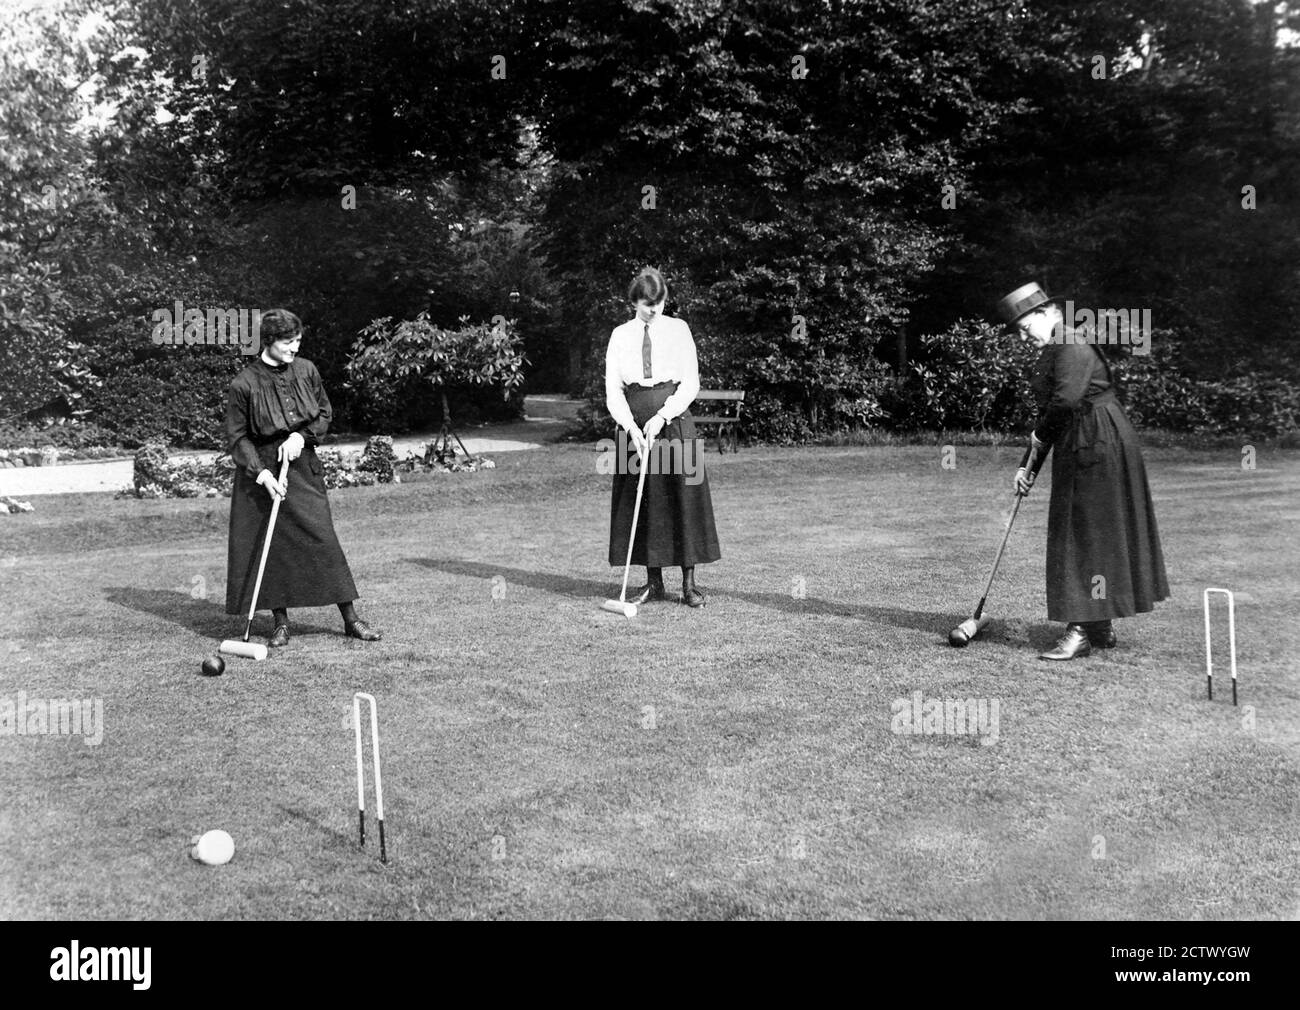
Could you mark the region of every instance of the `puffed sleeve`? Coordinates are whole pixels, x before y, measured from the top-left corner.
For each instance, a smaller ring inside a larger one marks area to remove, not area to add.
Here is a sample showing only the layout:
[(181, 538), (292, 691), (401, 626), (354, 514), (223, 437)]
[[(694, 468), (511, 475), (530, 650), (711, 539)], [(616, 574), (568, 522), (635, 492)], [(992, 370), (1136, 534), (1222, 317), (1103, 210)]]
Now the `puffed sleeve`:
[(1044, 355), (1050, 354), (1044, 377), (1043, 401), (1034, 434), (1050, 448), (1070, 428), (1084, 399), (1092, 375), (1094, 356), (1093, 349), (1085, 344), (1064, 343), (1044, 348)]
[(606, 372), (605, 376), (606, 398), (606, 409), (615, 423), (625, 430), (630, 431), (637, 427), (623, 391), (623, 382), (618, 368), (616, 350), (616, 330), (611, 335), (606, 355)]
[(700, 385), (697, 352), (689, 326), (684, 321), (680, 321), (676, 363), (680, 373), (678, 389), (666, 399), (658, 412), (667, 421), (671, 421), (685, 412), (699, 393)]
[(312, 362), (308, 379), (308, 385), (319, 411), (316, 416), (299, 429), (307, 446), (316, 447), (327, 432), (332, 419), (332, 407), (323, 385), (318, 369)]
[(249, 436), (250, 391), (246, 383), (237, 378), (229, 387), (226, 414), (226, 440), (227, 450), (238, 467), (242, 467), (247, 476), (255, 480), (264, 467), (256, 448)]

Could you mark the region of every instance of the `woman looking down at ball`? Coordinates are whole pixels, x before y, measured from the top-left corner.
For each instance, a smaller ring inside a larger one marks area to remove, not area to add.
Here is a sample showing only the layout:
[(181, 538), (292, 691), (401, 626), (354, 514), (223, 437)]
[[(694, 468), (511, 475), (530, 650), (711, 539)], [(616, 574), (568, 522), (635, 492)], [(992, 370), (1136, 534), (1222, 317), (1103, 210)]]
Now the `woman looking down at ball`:
[[(667, 599), (661, 569), (678, 565), (682, 571), (682, 602), (695, 609), (707, 602), (695, 583), (695, 566), (721, 558), (709, 486), (694, 421), (688, 410), (700, 387), (696, 348), (689, 326), (682, 320), (663, 314), (668, 288), (659, 271), (647, 266), (633, 280), (627, 294), (636, 316), (613, 330), (606, 355), (606, 403), (609, 414), (620, 429), (618, 462), (613, 479), (609, 552), (610, 565), (621, 566), (626, 562), (629, 535), (635, 535), (630, 562), (647, 567), (647, 584), (627, 601), (638, 605)], [(647, 467), (637, 530), (632, 530), (640, 468)], [(635, 451), (626, 449), (629, 438)]]
[(997, 308), (1004, 321), (1040, 349), (1032, 385), (1039, 406), (1027, 465), (1018, 469), (1012, 485), (1018, 494), (1027, 495), (1034, 482), (1035, 462), (1049, 452), (1053, 453), (1046, 558), (1046, 595), (1049, 620), (1066, 622), (1065, 635), (1040, 659), (1062, 661), (1087, 656), (1093, 648), (1112, 648), (1118, 643), (1112, 620), (1152, 611), (1156, 603), (1170, 596), (1165, 565), (1139, 440), (1118, 399), (1113, 370), (1094, 330), (1067, 328), (1060, 306), (1032, 282), (1004, 297)]
[[(345, 635), (365, 641), (377, 641), (382, 636), (357, 617), (353, 603), (358, 594), (333, 526), (321, 464), (315, 452), (332, 419), (332, 409), (316, 366), (298, 355), (303, 329), (300, 319), (289, 311), (275, 308), (260, 317), (262, 353), (230, 383), (226, 415), (227, 447), (237, 467), (231, 497), (226, 613), (248, 614), (272, 504), (281, 501), (260, 592), (258, 608), (272, 610), (275, 625), (267, 646), (278, 648), (289, 644), (288, 607), (337, 605), (343, 618)], [(291, 462), (285, 484), (278, 482), (274, 471), (285, 458)]]

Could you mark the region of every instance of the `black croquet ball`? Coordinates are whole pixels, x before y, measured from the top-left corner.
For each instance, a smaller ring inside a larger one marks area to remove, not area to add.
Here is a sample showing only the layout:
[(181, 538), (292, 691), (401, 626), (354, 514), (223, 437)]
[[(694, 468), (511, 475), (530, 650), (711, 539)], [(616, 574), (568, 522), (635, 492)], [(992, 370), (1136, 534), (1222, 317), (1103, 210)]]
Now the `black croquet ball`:
[(218, 655), (213, 655), (208, 657), (203, 661), (201, 669), (203, 675), (208, 676), (219, 676), (224, 673), (225, 667), (225, 661)]

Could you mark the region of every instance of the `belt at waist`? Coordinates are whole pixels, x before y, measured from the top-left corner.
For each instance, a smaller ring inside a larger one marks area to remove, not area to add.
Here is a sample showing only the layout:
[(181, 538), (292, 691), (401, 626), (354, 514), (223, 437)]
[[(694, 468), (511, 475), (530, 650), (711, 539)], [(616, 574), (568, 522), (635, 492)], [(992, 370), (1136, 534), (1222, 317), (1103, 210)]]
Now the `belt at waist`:
[[(267, 446), (277, 446), (286, 440), (291, 432), (282, 432), (271, 436), (257, 437), (250, 435), (249, 439), (255, 447), (259, 450)], [(304, 452), (312, 446), (304, 440)]]
[[(254, 440), (254, 448), (264, 467), (274, 472), (278, 471), (279, 462), (277, 458), (279, 446), (283, 444), (288, 435), (282, 435), (266, 441), (260, 441)], [(299, 458), (309, 467), (315, 468), (315, 451), (313, 446), (305, 444)]]
[[(680, 382), (668, 381), (649, 387), (633, 384), (626, 384), (623, 388), (625, 399), (637, 426), (642, 427), (680, 386)], [(688, 410), (666, 424), (660, 434), (660, 439), (693, 439), (697, 437), (694, 421)]]
[(667, 380), (650, 386), (634, 383), (624, 384), (623, 391), (625, 395), (630, 391), (638, 390), (641, 391), (658, 390), (667, 387), (673, 387), (674, 391), (681, 384), (675, 380)]

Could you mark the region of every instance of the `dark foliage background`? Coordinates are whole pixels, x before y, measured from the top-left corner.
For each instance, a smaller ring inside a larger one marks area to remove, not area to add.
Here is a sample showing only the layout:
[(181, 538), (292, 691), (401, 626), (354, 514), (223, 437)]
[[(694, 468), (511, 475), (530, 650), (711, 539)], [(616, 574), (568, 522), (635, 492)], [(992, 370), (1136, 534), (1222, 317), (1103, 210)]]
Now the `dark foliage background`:
[[(149, 313), (181, 299), (188, 307), (292, 307), (307, 323), (303, 352), (320, 366), (342, 427), (363, 427), (379, 417), (344, 380), (358, 333), (378, 318), (427, 319), (442, 330), (511, 320), (528, 362), (524, 387), (451, 390), (452, 411), (462, 423), (517, 415), (523, 392), (565, 389), (594, 398), (587, 417), (599, 427), (604, 341), (629, 312), (622, 295), (634, 270), (653, 262), (670, 278), (671, 306), (695, 331), (706, 385), (746, 388), (749, 435), (790, 443), (867, 425), (1015, 429), (1024, 424), (1024, 350), (984, 323), (999, 295), (1031, 278), (1088, 306), (1150, 308), (1156, 330), (1153, 354), (1128, 368), (1130, 405), (1145, 424), (1261, 437), (1293, 428), (1300, 367), (1300, 91), (1297, 5), (1229, 0), (933, 0), (708, 0), (312, 2), (308, 0), (64, 0), (21, 10), (0, 27), (0, 340), (0, 420), (27, 432), (55, 416), (93, 422), (121, 443), (215, 444), (226, 383), (243, 362), (231, 350), (153, 347)], [(397, 427), (437, 422), (433, 392), (385, 415)]]

